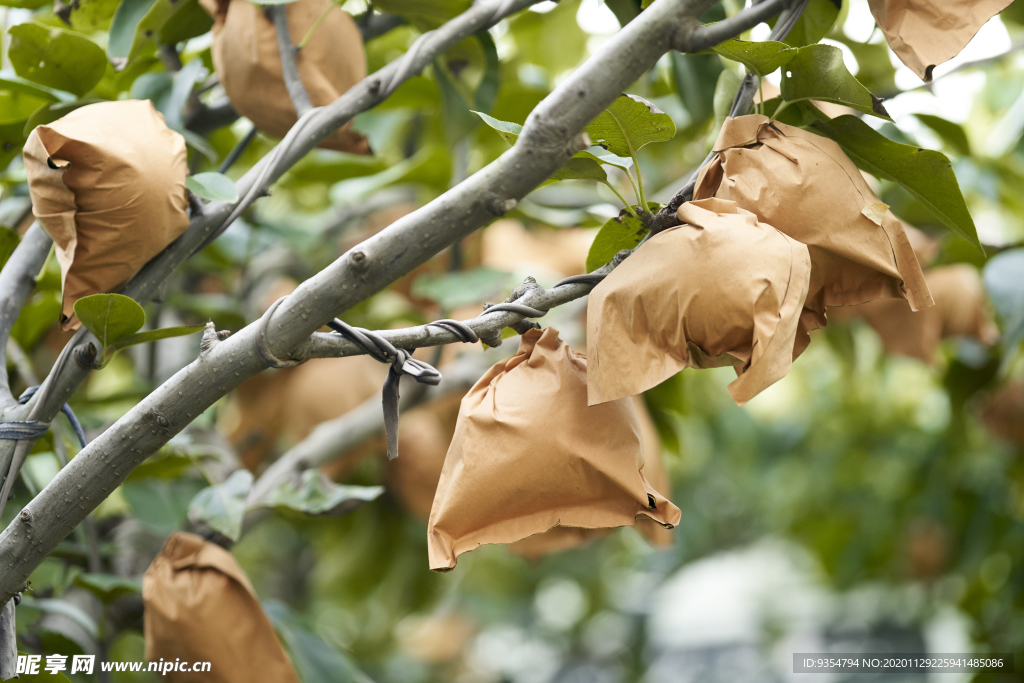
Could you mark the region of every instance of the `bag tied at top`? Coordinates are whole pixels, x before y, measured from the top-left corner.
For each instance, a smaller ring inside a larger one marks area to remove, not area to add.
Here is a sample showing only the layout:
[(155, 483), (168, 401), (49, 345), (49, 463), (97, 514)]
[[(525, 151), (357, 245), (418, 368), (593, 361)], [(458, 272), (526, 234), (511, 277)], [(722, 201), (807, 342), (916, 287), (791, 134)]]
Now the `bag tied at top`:
[(656, 234), (607, 276), (590, 294), (587, 319), (588, 358), (588, 398), (591, 405), (642, 393), (686, 368), (735, 366), (738, 377), (728, 388), (739, 406), (788, 373), (795, 355), (802, 349), (795, 348), (797, 330), (810, 279), (811, 263), (807, 247), (726, 200), (708, 199), (683, 204), (677, 215), (685, 224)]
[(230, 552), (193, 534), (175, 531), (169, 538), (144, 575), (143, 583), (145, 650), (146, 660), (211, 662), (211, 670), (207, 672), (170, 672), (166, 679), (174, 683), (250, 683), (254, 681), (272, 681), (276, 683), (299, 683), (294, 669), (248, 579)]
[(717, 157), (702, 170), (695, 187), (694, 199), (714, 197), (730, 200), (787, 235), (808, 246), (812, 262), (811, 280), (797, 344), (799, 350), (808, 344), (807, 331), (826, 326), (825, 307), (858, 304), (881, 298), (905, 298), (915, 311), (933, 304), (920, 266), (901, 223), (870, 189), (857, 167), (833, 140), (756, 115), (726, 119), (715, 146)]
[(430, 569), (444, 571), (455, 568), (457, 556), (484, 544), (511, 543), (554, 527), (609, 528), (635, 524), (638, 515), (645, 515), (665, 526), (674, 526), (680, 519), (680, 510), (651, 487), (644, 475), (644, 458), (639, 425), (629, 398), (588, 408), (586, 397), (587, 360), (560, 340), (556, 329), (527, 331), (515, 356), (498, 362), (476, 383), (461, 403), (455, 434), (445, 460), (428, 523), (428, 548)]
[[(297, 120), (297, 114), (286, 87), (275, 26), (260, 6), (246, 0), (200, 0), (200, 4), (214, 19), (211, 53), (218, 78), (235, 110), (250, 119), (259, 130), (271, 136), (283, 138)], [(366, 59), (360, 32), (352, 18), (340, 8), (333, 8), (330, 0), (299, 0), (284, 5), (292, 45), (299, 45), (318, 21), (324, 17), (295, 58), (299, 75), (313, 107), (326, 106), (338, 98), (366, 76)], [(370, 151), (367, 139), (352, 130), (349, 122), (319, 144), (322, 148), (367, 155)]]
[(55, 244), (63, 282), (61, 326), (65, 331), (81, 327), (73, 308), (75, 301), (87, 295), (117, 291), (147, 263), (186, 230), (189, 223), (185, 180), (188, 172), (184, 137), (168, 128), (150, 101), (129, 100), (94, 104), (81, 107), (52, 123), (34, 128), (25, 145), (24, 158), (34, 215)]

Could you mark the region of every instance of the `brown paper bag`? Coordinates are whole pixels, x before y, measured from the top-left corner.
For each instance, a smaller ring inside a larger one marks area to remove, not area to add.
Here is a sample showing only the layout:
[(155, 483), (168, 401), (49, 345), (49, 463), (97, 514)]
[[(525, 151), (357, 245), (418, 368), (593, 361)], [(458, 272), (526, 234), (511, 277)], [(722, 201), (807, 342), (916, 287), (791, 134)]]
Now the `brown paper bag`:
[(147, 661), (179, 659), (190, 662), (203, 661), (212, 663), (210, 672), (169, 672), (165, 677), (172, 683), (250, 683), (254, 681), (272, 681), (276, 683), (299, 683), (293, 667), (245, 574), (228, 551), (193, 534), (178, 532), (172, 534), (145, 574), (143, 584), (145, 647)]
[(169, 129), (150, 101), (127, 100), (83, 106), (53, 123), (33, 129), (23, 150), (34, 215), (55, 244), (62, 275), (63, 291), (61, 326), (64, 331), (81, 327), (73, 311), (74, 302), (87, 295), (117, 291), (148, 262), (188, 228), (186, 177), (188, 173), (185, 143), (181, 135)]
[[(533, 561), (549, 554), (585, 545), (595, 539), (608, 536), (612, 529), (591, 529), (557, 526), (543, 533), (530, 536), (509, 545), (509, 551)], [(660, 437), (647, 409), (642, 396), (633, 396), (633, 403), (640, 427), (645, 463), (644, 474), (653, 489), (662, 493), (666, 498), (671, 499), (670, 482), (663, 460)], [(655, 547), (670, 547), (674, 541), (674, 533), (646, 515), (637, 518), (636, 529)]]
[(1014, 0), (869, 0), (870, 9), (891, 48), (905, 65), (926, 82), (931, 80), (933, 68), (953, 58), (964, 48), (987, 21), (1011, 4)]
[(906, 298), (914, 311), (933, 304), (919, 264), (900, 222), (870, 189), (857, 168), (834, 141), (757, 115), (726, 119), (714, 148), (719, 155), (701, 171), (695, 190), (695, 200), (713, 196), (734, 201), (741, 208), (756, 214), (759, 219), (808, 246), (812, 261), (811, 282), (797, 343), (800, 350), (809, 342), (805, 332), (825, 326), (825, 307), (851, 305), (882, 298)]
[(678, 211), (684, 225), (661, 232), (640, 247), (591, 292), (588, 307), (588, 398), (591, 405), (642, 393), (688, 367), (703, 368), (735, 365), (738, 378), (728, 386), (733, 399), (741, 405), (787, 373), (797, 352), (795, 341), (812, 269), (807, 247), (725, 200), (707, 199), (684, 204)]
[(644, 475), (644, 459), (638, 424), (631, 402), (626, 399), (588, 408), (586, 400), (586, 359), (560, 340), (555, 328), (528, 331), (515, 355), (494, 365), (473, 387), (462, 402), (455, 434), (445, 461), (428, 524), (428, 548), (430, 569), (444, 571), (454, 568), (457, 556), (486, 543), (510, 543), (555, 527), (608, 528), (635, 524), (638, 515), (647, 515), (667, 527), (678, 523), (681, 511), (650, 486)]
[(913, 357), (933, 365), (942, 339), (957, 336), (971, 337), (990, 345), (998, 339), (998, 330), (988, 311), (985, 291), (982, 279), (975, 268), (965, 263), (934, 268), (926, 272), (925, 276), (936, 305), (922, 311), (912, 312), (906, 301), (899, 299), (882, 299), (855, 306), (830, 309), (839, 318), (862, 317), (876, 330), (888, 354)]
[[(218, 77), (236, 111), (250, 119), (259, 130), (271, 136), (283, 138), (298, 119), (285, 84), (275, 27), (261, 7), (247, 0), (200, 0), (200, 5), (214, 18), (212, 56)], [(360, 30), (348, 14), (337, 8), (328, 12), (296, 58), (300, 77), (313, 106), (327, 106), (366, 76), (366, 62)], [(299, 0), (284, 6), (292, 43), (297, 46), (331, 6), (330, 0)], [(346, 124), (321, 143), (321, 147), (340, 151), (366, 154), (370, 152), (367, 140)]]

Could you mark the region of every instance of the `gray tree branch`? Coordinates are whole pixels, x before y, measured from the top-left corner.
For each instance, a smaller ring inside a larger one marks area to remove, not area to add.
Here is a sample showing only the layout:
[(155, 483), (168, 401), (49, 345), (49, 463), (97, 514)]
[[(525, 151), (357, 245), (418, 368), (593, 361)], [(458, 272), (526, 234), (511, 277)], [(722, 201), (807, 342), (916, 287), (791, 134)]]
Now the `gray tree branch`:
[[(5, 602), (23, 586), (31, 572), (59, 542), (139, 464), (223, 395), (263, 369), (268, 360), (289, 358), (320, 326), (506, 211), (565, 163), (583, 144), (580, 131), (675, 44), (691, 50), (707, 48), (717, 38), (695, 19), (711, 4), (710, 0), (660, 0), (649, 7), (537, 106), (528, 118), (518, 142), (500, 158), (448, 192), (359, 245), (303, 284), (269, 315), (203, 352), (200, 357), (151, 393), (74, 458), (18, 515), (0, 537), (0, 554), (9, 564), (0, 575), (0, 600)], [(245, 194), (258, 183), (271, 182), (301, 155), (351, 116), (348, 105), (311, 110), (301, 134), (247, 174), (249, 187), (239, 188)], [(349, 92), (361, 105), (393, 90), (390, 79), (406, 78), (422, 54), (433, 59), (436, 41), (428, 33), (401, 63), (386, 67), (372, 92), (365, 82)], [(217, 227), (216, 217), (200, 230), (190, 231), (178, 241), (189, 246), (157, 259), (128, 288), (137, 294), (161, 284), (160, 270), (181, 261)], [(447, 26), (479, 10), (489, 15), (462, 20), (467, 31), (452, 40), (478, 30), (500, 12), (527, 3), (506, 1), (477, 5)], [(761, 21), (762, 14), (729, 24), (739, 32)], [(209, 213), (222, 219), (234, 207), (216, 204)], [(782, 7), (787, 0), (768, 0), (757, 7)]]
[[(34, 290), (36, 277), (45, 263), (52, 242), (38, 223), (34, 223), (29, 229), (10, 257), (8, 263), (0, 272), (0, 362), (0, 393), (0, 408), (16, 404), (10, 391), (6, 365), (5, 351), (12, 328), (25, 302)], [(3, 459), (0, 455), (0, 469), (3, 465)]]
[(302, 81), (297, 63), (299, 48), (292, 43), (286, 14), (286, 5), (271, 5), (265, 10), (274, 24), (277, 36), (278, 46), (282, 64), (283, 78), (290, 98), (299, 118), (313, 107)]

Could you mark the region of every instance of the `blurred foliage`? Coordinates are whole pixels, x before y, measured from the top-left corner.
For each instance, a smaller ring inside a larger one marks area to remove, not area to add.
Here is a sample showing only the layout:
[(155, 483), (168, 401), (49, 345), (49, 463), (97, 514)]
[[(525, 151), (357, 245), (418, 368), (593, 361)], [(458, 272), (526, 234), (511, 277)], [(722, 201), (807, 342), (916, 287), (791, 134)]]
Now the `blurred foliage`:
[[(599, 669), (593, 680), (641, 681), (653, 658), (647, 615), (655, 589), (677, 570), (720, 551), (776, 536), (800, 543), (820, 564), (837, 593), (876, 583), (920, 591), (920, 606), (902, 616), (918, 626), (950, 606), (964, 615), (977, 649), (1024, 655), (1024, 452), (1019, 436), (1024, 399), (1002, 426), (990, 419), (1022, 379), (1024, 160), (1021, 57), (1013, 52), (938, 78), (929, 91), (908, 78), (876, 31), (865, 30), (866, 0), (813, 0), (789, 47), (828, 40), (827, 58), (842, 61), (861, 88), (843, 81), (865, 111), (864, 88), (884, 97), (894, 123), (868, 118), (855, 122), (897, 143), (940, 150), (948, 156), (986, 252), (950, 232), (928, 198), (887, 177), (877, 179), (878, 193), (900, 218), (939, 240), (938, 264), (965, 262), (986, 270), (1004, 340), (990, 349), (966, 340), (948, 340), (936, 365), (885, 355), (875, 333), (863, 323), (831, 323), (796, 362), (792, 374), (740, 410), (727, 397), (730, 370), (685, 371), (644, 396), (664, 443), (674, 499), (684, 513), (672, 548), (654, 551), (633, 528), (532, 563), (497, 546), (465, 555), (456, 571), (441, 576), (427, 571), (425, 522), (406, 511), (394, 489), (342, 516), (297, 514), (375, 498), (380, 489), (339, 489), (317, 479), (294, 487), (249, 528), (240, 525), (244, 483), (225, 499), (214, 494), (238, 464), (230, 433), (231, 401), (219, 402), (144, 464), (94, 512), (95, 544), (84, 524), (33, 572), (31, 590), (18, 610), (19, 647), (35, 654), (98, 652), (115, 661), (143, 659), (140, 577), (170, 532), (192, 527), (189, 508), (218, 507), (229, 535), (242, 535), (233, 551), (249, 575), (303, 680), (450, 681), (566, 681)], [(373, 157), (313, 150), (220, 238), (180, 268), (144, 316), (156, 328), (215, 322), (218, 329), (237, 330), (260, 316), (267, 305), (357, 243), (499, 157), (509, 144), (471, 112), (518, 124), (570, 72), (641, 11), (639, 0), (564, 0), (540, 5), (461, 43), (353, 123), (371, 142)], [(225, 96), (213, 77), (208, 17), (195, 2), (1, 0), (5, 26), (0, 82), (0, 260), (5, 260), (29, 221), (28, 191), (19, 152), (30, 130), (89, 102), (131, 97), (149, 99), (187, 140), (191, 173), (214, 174), (252, 125), (214, 117)], [(737, 63), (713, 54), (672, 53), (628, 89), (653, 104), (676, 135), (660, 135), (631, 159), (597, 160), (612, 189), (579, 179), (536, 190), (511, 215), (533, 239), (611, 225), (629, 245), (643, 234), (620, 214), (624, 198), (638, 196), (628, 169), (635, 162), (652, 211), (682, 185), (710, 149), (743, 75)], [(352, 324), (376, 329), (423, 323), (464, 305), (502, 299), (521, 276), (548, 274), (515, 260), (481, 263), (477, 235), (343, 315)], [(198, 353), (198, 335), (131, 348), (91, 376), (70, 402), (92, 438)], [(52, 254), (11, 335), (41, 378), (70, 336), (59, 331), (61, 272)], [(365, 45), (370, 72), (401, 56), (420, 34), (470, 6), (468, 1), (349, 0), (345, 10), (396, 12), (409, 21)], [(2, 521), (4, 526), (79, 448), (70, 429), (60, 422), (36, 445)], [(333, 474), (344, 486), (391, 486), (377, 444), (361, 460)], [(1024, 8), (1017, 2), (982, 39), (1009, 48), (1024, 39)], [(258, 134), (224, 174), (236, 181), (276, 144)], [(193, 185), (215, 198), (231, 195), (224, 178), (201, 174)], [(711, 10), (704, 21), (720, 21), (742, 4), (731, 0)], [(15, 396), (34, 382), (11, 365)], [(153, 675), (120, 673), (114, 683), (155, 682)], [(563, 248), (535, 242), (537, 263)], [(603, 256), (623, 248), (608, 232)], [(743, 39), (765, 40), (764, 26)]]

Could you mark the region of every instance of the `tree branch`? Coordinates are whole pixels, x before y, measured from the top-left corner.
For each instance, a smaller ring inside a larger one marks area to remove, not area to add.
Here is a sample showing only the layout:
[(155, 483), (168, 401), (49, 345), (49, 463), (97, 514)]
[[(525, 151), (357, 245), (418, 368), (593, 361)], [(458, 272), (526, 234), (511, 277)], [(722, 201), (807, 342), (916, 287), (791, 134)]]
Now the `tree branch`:
[[(441, 327), (429, 324), (409, 328), (377, 331), (379, 335), (398, 348), (410, 349), (443, 345), (461, 342), (461, 338), (454, 333)], [(538, 286), (528, 287), (525, 294), (513, 302), (528, 307), (546, 311), (586, 296), (598, 282), (574, 282), (548, 289)], [(292, 357), (303, 361), (315, 358), (342, 357), (366, 354), (365, 349), (339, 334), (314, 332), (309, 339)], [(479, 316), (463, 322), (490, 346), (495, 347), (501, 344), (501, 330), (529, 317), (510, 311), (485, 312)], [(595, 271), (593, 275), (603, 275), (612, 270), (608, 265)]]
[(368, 42), (389, 32), (395, 28), (406, 24), (408, 22), (404, 18), (398, 15), (383, 14), (368, 12), (356, 18), (356, 22), (359, 28), (364, 43)]
[(297, 63), (299, 48), (292, 44), (286, 14), (286, 5), (273, 5), (266, 8), (266, 12), (274, 23), (282, 65), (283, 78), (290, 98), (299, 117), (303, 116), (313, 106), (302, 82)]
[[(263, 369), (265, 359), (286, 359), (300, 348), (321, 325), (380, 290), (448, 246), (501, 215), (563, 165), (585, 143), (580, 131), (625, 89), (650, 69), (672, 45), (696, 46), (704, 41), (683, 34), (705, 30), (694, 22), (709, 2), (705, 0), (658, 0), (629, 24), (535, 108), (528, 118), (516, 145), (488, 166), (432, 202), (401, 219), (353, 249), (303, 284), (269, 315), (223, 341), (211, 344), (199, 357), (150, 394), (76, 456), (20, 513), (0, 537), (0, 556), (8, 559), (8, 567), (0, 576), (0, 602), (13, 596), (48, 553), (139, 464), (223, 395)], [(382, 69), (373, 91), (361, 83), (331, 106), (311, 111), (301, 132), (247, 175), (250, 187), (240, 188), (245, 194), (257, 184), (274, 178), (348, 118), (355, 98), (355, 106), (388, 95), (399, 82), (431, 60), (446, 37), (437, 35), (455, 23), (470, 31), (450, 36), (452, 42), (481, 28), (496, 16), (527, 4), (527, 0), (505, 0), (477, 5), (438, 31), (425, 35), (401, 62)], [(164, 280), (156, 275), (192, 251), (168, 249), (173, 253), (156, 258), (127, 289), (145, 292)], [(190, 230), (178, 242), (191, 247), (209, 235), (233, 207), (220, 204), (207, 213), (215, 215), (203, 230)]]
[[(484, 0), (438, 29), (423, 35), (406, 55), (364, 79), (328, 106), (310, 110), (289, 136), (252, 168), (236, 184), (241, 198), (236, 202), (216, 202), (205, 207), (202, 214), (193, 216), (185, 233), (141, 270), (121, 292), (143, 304), (147, 303), (180, 265), (227, 228), (227, 220), (246, 197), (251, 201), (265, 193), (268, 187), (323, 140), (358, 114), (371, 108), (385, 99), (401, 84), (430, 64), (436, 56), (442, 54), (469, 35), (488, 28), (507, 16), (540, 0)], [(51, 420), (92, 369), (96, 354), (97, 340), (83, 327), (68, 343), (73, 361), (66, 363), (52, 380), (53, 389), (46, 392), (40, 419)], [(6, 448), (12, 448), (9, 442), (0, 442), (0, 463)]]
[[(5, 407), (16, 404), (10, 391), (6, 365), (6, 356), (5, 351), (12, 328), (25, 302), (34, 290), (36, 277), (46, 261), (52, 242), (37, 222), (29, 228), (0, 273), (0, 406)], [(3, 472), (3, 459), (0, 455), (0, 472)]]

